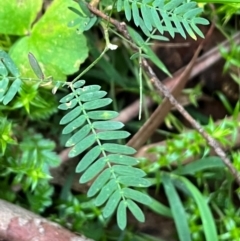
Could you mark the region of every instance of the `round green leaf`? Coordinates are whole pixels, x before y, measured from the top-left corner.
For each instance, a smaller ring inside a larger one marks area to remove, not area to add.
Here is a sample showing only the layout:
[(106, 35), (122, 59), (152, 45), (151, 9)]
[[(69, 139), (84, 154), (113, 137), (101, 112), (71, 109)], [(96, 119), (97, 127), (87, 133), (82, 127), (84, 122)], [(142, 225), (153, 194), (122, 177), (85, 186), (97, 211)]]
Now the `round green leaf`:
[(20, 0), (22, 1), (2, 0), (4, 1), (0, 1), (0, 7), (1, 11), (0, 18), (0, 27), (1, 25), (0, 32), (1, 34), (14, 35), (26, 35), (30, 33), (31, 26), (32, 22), (36, 19), (37, 15), (40, 10), (42, 6), (42, 0)]
[[(71, 0), (54, 0), (40, 20), (34, 24), (33, 28), (31, 31), (31, 35), (24, 37), (15, 43), (10, 50), (10, 55), (19, 68), (21, 73), (25, 77), (35, 77), (34, 71), (31, 68), (26, 56), (29, 52), (33, 53), (39, 64), (45, 76), (51, 76), (55, 79), (65, 80), (67, 75), (70, 75), (78, 71), (80, 64), (84, 62), (88, 54), (88, 50), (85, 36), (81, 33), (77, 32), (75, 28), (69, 28), (67, 24), (77, 16), (67, 8), (70, 6), (78, 6)], [(20, 23), (19, 19), (25, 19), (23, 18), (14, 18), (10, 15), (11, 19), (15, 19)], [(81, 21), (84, 21), (83, 17)]]

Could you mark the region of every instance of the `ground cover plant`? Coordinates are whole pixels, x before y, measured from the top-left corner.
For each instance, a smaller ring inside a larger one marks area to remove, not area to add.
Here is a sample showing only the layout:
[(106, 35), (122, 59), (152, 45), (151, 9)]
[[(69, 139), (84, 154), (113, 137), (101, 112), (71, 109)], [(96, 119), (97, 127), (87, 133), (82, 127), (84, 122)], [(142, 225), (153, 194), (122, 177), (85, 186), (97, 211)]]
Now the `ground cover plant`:
[[(91, 240), (208, 240), (239, 240), (239, 187), (240, 183), (239, 166), (239, 63), (238, 2), (206, 1), (201, 2), (178, 0), (166, 1), (162, 0), (72, 1), (68, 0), (36, 1), (25, 0), (13, 2), (5, 1), (0, 3), (0, 110), (1, 212), (8, 217), (0, 230), (0, 237), (9, 240), (28, 240), (28, 231), (31, 226), (32, 237), (44, 240)], [(23, 225), (15, 220), (26, 220)], [(60, 224), (56, 227), (52, 222)]]

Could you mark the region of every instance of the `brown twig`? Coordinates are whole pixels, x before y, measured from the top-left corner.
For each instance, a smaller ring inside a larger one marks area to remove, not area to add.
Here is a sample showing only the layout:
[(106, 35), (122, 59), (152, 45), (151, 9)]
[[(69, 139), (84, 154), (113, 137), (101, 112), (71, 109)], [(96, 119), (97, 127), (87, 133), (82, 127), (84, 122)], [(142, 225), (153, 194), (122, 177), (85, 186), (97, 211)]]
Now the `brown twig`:
[[(142, 62), (144, 68), (146, 72), (149, 76), (152, 83), (156, 90), (162, 93), (169, 101), (193, 127), (195, 129), (205, 138), (209, 145), (209, 146), (213, 148), (216, 153), (223, 161), (228, 168), (230, 172), (231, 172), (240, 187), (240, 176), (237, 170), (235, 169), (230, 160), (217, 141), (208, 134), (197, 121), (194, 120), (188, 113), (177, 101), (167, 88), (165, 87), (163, 83), (161, 83), (155, 74), (151, 67), (145, 59), (144, 58)], [(121, 32), (122, 35), (129, 40), (133, 49), (136, 50), (136, 48), (127, 30), (126, 25), (124, 22), (120, 22), (106, 15), (97, 9), (89, 5), (88, 6), (89, 10), (96, 15), (108, 21), (116, 27), (119, 32)]]
[(13, 241), (25, 241), (27, 240), (44, 241), (93, 241), (82, 236), (79, 236), (71, 232), (57, 224), (52, 222), (37, 215), (27, 210), (20, 207), (7, 202), (3, 200), (0, 200), (0, 240)]

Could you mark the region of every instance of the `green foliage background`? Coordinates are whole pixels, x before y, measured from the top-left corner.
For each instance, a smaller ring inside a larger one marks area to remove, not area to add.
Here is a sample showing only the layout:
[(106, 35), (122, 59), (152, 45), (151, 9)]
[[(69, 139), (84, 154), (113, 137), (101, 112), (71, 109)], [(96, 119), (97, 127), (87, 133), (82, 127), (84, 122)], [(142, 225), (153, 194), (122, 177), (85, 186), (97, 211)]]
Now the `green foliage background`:
[[(169, 134), (165, 146), (160, 146), (150, 150), (157, 159), (153, 162), (145, 158), (138, 159), (130, 157), (135, 151), (124, 144), (130, 133), (121, 129), (124, 124), (112, 120), (124, 104), (124, 98), (119, 100), (115, 98), (117, 91), (140, 95), (141, 102), (146, 94), (153, 97), (156, 101), (160, 101), (157, 94), (148, 83), (148, 78), (143, 73), (140, 63), (142, 58), (148, 58), (162, 71), (170, 76), (171, 74), (149, 46), (152, 40), (167, 41), (166, 32), (172, 37), (178, 34), (185, 38), (189, 36), (195, 39), (199, 36), (204, 37), (198, 25), (205, 25), (209, 22), (200, 15), (205, 11), (194, 2), (178, 0), (164, 1), (117, 0), (114, 10), (107, 9), (113, 2), (105, 0), (100, 3), (100, 9), (122, 21), (128, 20), (132, 25), (128, 30), (138, 50), (134, 55), (124, 40), (120, 39), (114, 28), (90, 13), (83, 1), (54, 0), (43, 14), (41, 11), (43, 0), (0, 1), (0, 165), (0, 173), (1, 183), (0, 198), (16, 203), (96, 240), (115, 240), (120, 237), (124, 240), (154, 240), (154, 237), (132, 231), (131, 223), (127, 226), (127, 208), (142, 223), (146, 210), (171, 219), (175, 224), (178, 240), (183, 241), (191, 240), (196, 241), (238, 240), (240, 232), (239, 206), (233, 202), (239, 192), (222, 162), (218, 157), (210, 155), (210, 149), (200, 134), (194, 131), (185, 132), (181, 134)], [(70, 189), (74, 172), (69, 174), (59, 194), (56, 186), (50, 183), (51, 176), (50, 169), (60, 164), (60, 159), (56, 152), (62, 150), (66, 141), (66, 147), (74, 146), (69, 156), (73, 157), (83, 153), (75, 172), (83, 172), (79, 183), (93, 182), (87, 194), (76, 194)], [(224, 119), (219, 126), (210, 119), (204, 129), (226, 148), (231, 149), (236, 141), (239, 125), (239, 103), (233, 108), (226, 98), (221, 98), (233, 119)], [(227, 71), (233, 67), (239, 68), (239, 47), (233, 44), (230, 53), (221, 47), (222, 56), (227, 60), (224, 70)], [(233, 14), (238, 14), (237, 3), (224, 2), (217, 10), (218, 15), (225, 13), (224, 21), (230, 20)], [(147, 193), (149, 185), (159, 196), (164, 193), (169, 205), (161, 203), (154, 195), (150, 198)], [(174, 115), (169, 114), (166, 119), (166, 123), (182, 130), (183, 126), (177, 120)], [(239, 151), (231, 151), (229, 154), (236, 169), (240, 170)], [(144, 119), (136, 124), (132, 122), (126, 127), (133, 132), (137, 126), (143, 123)], [(184, 159), (199, 156), (200, 159), (188, 164), (183, 163)], [(118, 49), (110, 52), (108, 48), (110, 43), (118, 45)], [(233, 73), (231, 75), (235, 82), (240, 83), (239, 76)], [(96, 29), (104, 31), (104, 40), (100, 38)], [(116, 208), (116, 222), (109, 222)], [(60, 137), (61, 129), (58, 123), (66, 125), (62, 131), (65, 136)], [(88, 85), (82, 80), (77, 81), (83, 73)], [(107, 110), (97, 110), (111, 103)], [(74, 74), (79, 74), (77, 78), (69, 77)], [(65, 115), (57, 109), (67, 111)], [(137, 202), (147, 206), (142, 208)], [(113, 99), (105, 98), (106, 94)], [(159, 192), (161, 186), (164, 191)], [(146, 108), (144, 114), (148, 115)], [(108, 168), (103, 171), (106, 164)], [(196, 104), (196, 99), (191, 100)], [(121, 13), (125, 14), (126, 20)]]

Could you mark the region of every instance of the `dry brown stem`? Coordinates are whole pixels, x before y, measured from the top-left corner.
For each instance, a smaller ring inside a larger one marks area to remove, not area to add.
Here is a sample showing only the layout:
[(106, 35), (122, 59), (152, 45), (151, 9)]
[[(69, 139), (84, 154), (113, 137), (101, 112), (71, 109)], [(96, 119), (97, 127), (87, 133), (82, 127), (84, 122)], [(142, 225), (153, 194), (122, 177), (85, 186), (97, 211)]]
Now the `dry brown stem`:
[(3, 200), (0, 200), (0, 240), (9, 241), (92, 241), (82, 236), (77, 235), (71, 232), (57, 224), (49, 221), (27, 210), (20, 207), (7, 202)]

